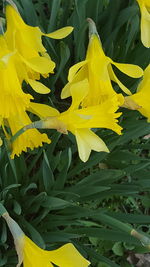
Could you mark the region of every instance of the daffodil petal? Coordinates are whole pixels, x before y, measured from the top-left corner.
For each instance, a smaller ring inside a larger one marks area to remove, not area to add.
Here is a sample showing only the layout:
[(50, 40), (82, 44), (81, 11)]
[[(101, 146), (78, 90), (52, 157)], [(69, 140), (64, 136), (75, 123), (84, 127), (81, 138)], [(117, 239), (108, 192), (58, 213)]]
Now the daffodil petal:
[(71, 105), (69, 110), (73, 110), (78, 108), (80, 104), (87, 94), (89, 90), (89, 84), (87, 79), (84, 80), (73, 84), (72, 85), (70, 88), (70, 90), (72, 98), (72, 105)]
[(117, 63), (111, 60), (111, 63), (117, 67), (120, 71), (126, 74), (131, 77), (135, 78), (139, 78), (139, 77), (143, 76), (143, 71), (139, 66), (131, 64), (127, 64)]
[(147, 9), (146, 6), (149, 6), (150, 8), (150, 4), (149, 2), (145, 3), (143, 1), (137, 0), (138, 3), (140, 8), (141, 14), (141, 40), (144, 46), (148, 48), (150, 47), (150, 14)]
[(3, 141), (0, 137), (0, 146), (2, 146), (3, 142)]
[(145, 47), (150, 48), (150, 15), (144, 6), (143, 9), (141, 19), (141, 37), (142, 43), (143, 43)]
[(48, 94), (50, 91), (50, 89), (43, 84), (41, 82), (30, 79), (28, 79), (28, 82), (35, 92), (36, 90), (37, 93), (44, 94)]
[(71, 96), (70, 89), (71, 84), (68, 82), (62, 90), (61, 93), (61, 99), (63, 99), (67, 98)]
[(46, 33), (42, 33), (43, 35), (49, 37), (53, 39), (60, 39), (64, 38), (70, 34), (73, 30), (73, 27), (69, 26), (65, 27), (64, 27), (55, 31), (51, 33), (45, 34)]
[(81, 266), (84, 267), (88, 267), (90, 263), (90, 262), (83, 257), (71, 243), (69, 243), (65, 245), (56, 250), (52, 251), (49, 252), (50, 257), (50, 261), (55, 264), (61, 267), (77, 267)]
[(86, 162), (90, 156), (91, 150), (94, 150), (98, 152), (102, 151), (109, 152), (108, 148), (107, 147), (101, 138), (100, 138), (94, 133), (89, 129), (78, 129), (75, 131), (75, 135), (77, 143), (79, 154), (80, 159), (84, 162)]
[(26, 64), (28, 66), (35, 71), (40, 73), (42, 74), (49, 73), (53, 73), (53, 71), (55, 67), (55, 63), (47, 58), (45, 57), (37, 57), (26, 60), (26, 59), (22, 57), (23, 60)]
[(14, 242), (18, 257), (18, 262), (17, 267), (20, 267), (23, 261), (23, 255), (24, 239), (25, 236), (22, 230), (18, 224), (10, 217), (8, 213), (4, 213), (3, 216), (3, 217), (7, 223), (8, 226), (14, 239)]
[(127, 87), (122, 84), (115, 74), (111, 66), (112, 65), (109, 65), (108, 70), (109, 70), (109, 74), (112, 81), (116, 82), (119, 86), (127, 95), (131, 95), (131, 93)]
[(88, 60), (83, 60), (85, 61), (82, 61), (72, 66), (69, 71), (68, 77), (68, 81), (71, 82), (73, 79), (75, 75), (79, 70), (80, 68), (86, 64), (87, 64)]
[(30, 103), (30, 107), (27, 109), (31, 112), (37, 115), (38, 117), (43, 118), (57, 116), (60, 114), (58, 110), (48, 105), (42, 104), (31, 102)]

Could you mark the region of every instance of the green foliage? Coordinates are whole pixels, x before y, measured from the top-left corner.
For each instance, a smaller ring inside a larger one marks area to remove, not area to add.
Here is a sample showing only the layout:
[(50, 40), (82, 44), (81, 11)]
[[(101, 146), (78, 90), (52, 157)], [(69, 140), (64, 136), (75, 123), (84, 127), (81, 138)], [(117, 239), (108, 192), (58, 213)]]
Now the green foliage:
[[(126, 259), (130, 251), (146, 252), (139, 241), (113, 226), (102, 216), (106, 214), (149, 233), (150, 218), (149, 214), (150, 182), (149, 178), (150, 168), (149, 150), (150, 144), (148, 140), (144, 140), (143, 136), (150, 132), (150, 126), (138, 112), (125, 111), (120, 122), (123, 128), (123, 135), (119, 137), (112, 132), (105, 130), (97, 131), (107, 144), (111, 151), (110, 154), (93, 152), (87, 163), (82, 163), (78, 157), (76, 144), (72, 135), (67, 137), (52, 131), (46, 131), (52, 140), (51, 144), (38, 149), (11, 160), (6, 148), (2, 147), (0, 151), (0, 199), (12, 216), (19, 224), (27, 235), (42, 248), (53, 249), (67, 242), (72, 242), (84, 256), (91, 260), (91, 266), (104, 267), (130, 266)], [(118, 62), (135, 63), (145, 68), (149, 64), (150, 56), (148, 49), (144, 48), (140, 40), (139, 25), (139, 11), (136, 1), (118, 0), (109, 1), (103, 0), (50, 0), (25, 0), (16, 0), (15, 2), (24, 19), (28, 24), (41, 27), (46, 33), (68, 25), (74, 26), (74, 32), (63, 41), (51, 40), (47, 38), (44, 42), (49, 54), (56, 63), (55, 74), (48, 79), (42, 81), (53, 90), (49, 95), (42, 96), (35, 95), (36, 101), (59, 107), (60, 111), (65, 109), (69, 104), (68, 100), (60, 102), (60, 92), (67, 80), (67, 74), (69, 67), (80, 60), (84, 60), (88, 41), (88, 36), (86, 18), (91, 17), (96, 23), (106, 54)], [(13, 245), (13, 241), (4, 221), (0, 219), (0, 266), (16, 266), (16, 256)], [(120, 79), (134, 91), (137, 84), (124, 76), (118, 73)]]

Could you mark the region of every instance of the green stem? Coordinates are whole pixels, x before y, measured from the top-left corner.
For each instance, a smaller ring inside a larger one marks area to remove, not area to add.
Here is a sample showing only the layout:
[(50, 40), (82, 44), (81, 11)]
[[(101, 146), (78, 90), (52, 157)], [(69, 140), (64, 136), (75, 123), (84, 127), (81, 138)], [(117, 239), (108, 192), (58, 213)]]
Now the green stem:
[(144, 246), (150, 250), (150, 238), (146, 236), (145, 235), (143, 232), (140, 233), (137, 231), (131, 226), (116, 219), (104, 214), (102, 214), (101, 217), (101, 221), (102, 221), (108, 225), (108, 224), (116, 228), (129, 234), (139, 240), (142, 244)]
[(42, 124), (43, 126), (43, 121), (41, 120), (37, 121), (36, 121), (30, 124), (25, 126), (22, 128), (11, 137), (10, 142), (11, 143), (12, 143), (22, 134), (27, 130), (37, 128), (37, 129), (41, 129), (43, 128)]
[(4, 204), (0, 203), (0, 216), (3, 216), (6, 212), (7, 214), (7, 211), (3, 205)]
[(92, 35), (98, 35), (96, 36), (100, 39), (99, 40), (102, 47), (102, 44), (98, 33), (97, 30), (95, 23), (91, 18), (87, 18), (87, 19), (89, 26), (89, 41), (91, 39)]
[(87, 18), (87, 19), (89, 26), (89, 37), (90, 39), (91, 35), (96, 34), (98, 35), (97, 29), (95, 24), (93, 20), (91, 18)]

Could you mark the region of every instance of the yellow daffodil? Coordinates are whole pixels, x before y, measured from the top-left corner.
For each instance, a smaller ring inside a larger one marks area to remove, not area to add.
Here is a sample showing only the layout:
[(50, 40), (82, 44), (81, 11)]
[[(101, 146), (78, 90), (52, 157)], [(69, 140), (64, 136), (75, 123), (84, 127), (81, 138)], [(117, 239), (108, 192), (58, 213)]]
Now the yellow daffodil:
[(83, 61), (76, 64), (70, 68), (68, 77), (68, 81), (67, 85), (63, 88), (61, 96), (63, 99), (71, 95), (70, 90), (71, 85), (81, 80), (88, 79), (89, 85), (89, 90), (87, 95), (85, 99), (84, 98), (81, 105), (86, 106), (96, 105), (104, 101), (108, 98), (117, 95), (119, 101), (121, 106), (123, 101), (122, 96), (118, 95), (114, 90), (111, 83), (111, 80), (117, 83), (122, 90), (127, 94), (131, 94), (129, 90), (121, 83), (115, 74), (114, 69), (113, 71), (112, 64), (116, 67), (122, 72), (134, 78), (137, 78), (143, 75), (143, 72), (141, 68), (135, 65), (118, 63), (114, 62), (111, 58), (107, 57), (104, 52), (94, 23), (91, 19), (89, 19), (90, 27), (90, 39), (87, 51), (86, 59)]
[(126, 97), (125, 100), (124, 106), (130, 109), (136, 109), (143, 115), (148, 118), (148, 122), (150, 122), (150, 65), (147, 65), (149, 66), (145, 69), (143, 79), (140, 83), (138, 87), (137, 92), (131, 96)]
[(55, 250), (50, 251), (44, 250), (37, 246), (32, 240), (27, 237), (19, 226), (9, 215), (2, 204), (0, 204), (0, 215), (5, 219), (14, 239), (14, 241), (18, 257), (18, 262), (17, 267), (20, 267), (23, 262), (23, 267), (52, 267), (55, 265), (54, 264), (60, 267), (88, 267), (91, 263), (83, 257), (74, 246), (73, 244), (69, 243), (66, 244), (59, 248)]
[(7, 45), (3, 36), (0, 36), (0, 48), (1, 46), (0, 55), (0, 116), (3, 118), (8, 118), (11, 116), (15, 116), (13, 115), (18, 114), (24, 110), (29, 106), (30, 101), (33, 97), (29, 94), (25, 94), (22, 90), (20, 82), (18, 76), (15, 63), (14, 60), (14, 54), (12, 53), (8, 50)]
[(144, 46), (148, 48), (150, 47), (150, 1), (148, 0), (137, 0), (138, 3), (140, 8), (141, 14), (141, 39)]
[(6, 41), (8, 46), (9, 50), (16, 52), (16, 64), (18, 72), (18, 75), (21, 81), (25, 80), (36, 92), (41, 93), (48, 93), (50, 92), (49, 88), (48, 88), (36, 80), (40, 79), (40, 74), (45, 77), (54, 72), (55, 64), (48, 55), (45, 48), (42, 43), (42, 36), (45, 36), (56, 39), (60, 39), (65, 37), (70, 34), (73, 28), (68, 26), (48, 34), (42, 33), (39, 27), (33, 27), (26, 24), (22, 19), (18, 11), (11, 5), (6, 5), (6, 13), (7, 29), (4, 35)]
[(72, 103), (70, 107), (67, 111), (60, 113), (56, 110), (56, 115), (54, 115), (54, 111), (48, 105), (38, 104), (31, 102), (29, 110), (30, 111), (40, 117), (43, 120), (35, 122), (31, 125), (24, 127), (24, 131), (33, 127), (42, 128), (55, 129), (60, 132), (65, 134), (69, 131), (75, 135), (77, 143), (79, 154), (80, 159), (84, 162), (88, 160), (91, 150), (109, 152), (107, 147), (101, 138), (96, 135), (90, 128), (104, 128), (111, 129), (121, 135), (121, 127), (117, 123), (117, 119), (122, 113), (115, 113), (118, 108), (118, 101), (117, 96), (108, 99), (104, 102), (98, 105), (93, 106), (84, 108), (79, 108), (82, 101), (86, 96), (87, 92), (88, 82), (86, 79), (82, 81), (74, 84), (70, 87), (72, 98)]

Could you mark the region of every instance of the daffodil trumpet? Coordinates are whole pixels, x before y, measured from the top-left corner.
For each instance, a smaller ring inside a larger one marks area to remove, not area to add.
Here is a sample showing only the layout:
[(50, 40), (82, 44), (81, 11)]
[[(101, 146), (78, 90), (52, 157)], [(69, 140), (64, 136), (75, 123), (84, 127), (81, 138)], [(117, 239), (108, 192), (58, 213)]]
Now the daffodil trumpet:
[(0, 216), (2, 216), (5, 220), (7, 224), (14, 239), (14, 242), (16, 250), (18, 257), (18, 263), (15, 267), (21, 267), (23, 262), (23, 267), (30, 267), (28, 266), (36, 267), (40, 267), (45, 266), (54, 267), (54, 265), (56, 265), (60, 267), (77, 267), (81, 266), (84, 267), (88, 267), (91, 263), (83, 257), (74, 246), (73, 244), (69, 243), (66, 244), (55, 250), (49, 251), (43, 249), (39, 247), (28, 237), (25, 234), (15, 220), (12, 219), (7, 211), (4, 206), (0, 203)]

